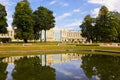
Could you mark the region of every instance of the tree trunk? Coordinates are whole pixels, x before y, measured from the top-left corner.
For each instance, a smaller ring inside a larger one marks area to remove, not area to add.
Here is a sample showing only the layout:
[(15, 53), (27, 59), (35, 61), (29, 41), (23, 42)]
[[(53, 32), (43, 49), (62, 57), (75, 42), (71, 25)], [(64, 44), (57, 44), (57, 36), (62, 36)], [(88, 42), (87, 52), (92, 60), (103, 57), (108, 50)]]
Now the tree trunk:
[(45, 67), (47, 65), (46, 54), (45, 55)]
[(42, 31), (40, 31), (39, 34), (39, 39), (41, 43), (42, 41)]
[(46, 29), (45, 32), (44, 38), (45, 37), (44, 43), (45, 41), (46, 43)]
[(28, 40), (26, 39), (24, 39), (24, 43), (28, 43)]

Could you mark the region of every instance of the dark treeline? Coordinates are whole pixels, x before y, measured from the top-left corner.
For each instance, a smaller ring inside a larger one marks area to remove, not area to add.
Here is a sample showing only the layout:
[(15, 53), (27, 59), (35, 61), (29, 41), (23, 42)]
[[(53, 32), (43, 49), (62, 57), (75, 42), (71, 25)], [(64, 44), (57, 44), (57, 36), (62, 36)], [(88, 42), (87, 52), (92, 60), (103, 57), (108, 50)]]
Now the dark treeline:
[(120, 73), (119, 75), (120, 71), (119, 69), (120, 65), (120, 57), (118, 56), (99, 55), (95, 54), (97, 55), (85, 54), (87, 55), (82, 56), (81, 60), (82, 58), (82, 65), (80, 66), (83, 70), (85, 74), (89, 79), (87, 80), (93, 80), (90, 78), (94, 77), (98, 77), (97, 78), (96, 80), (120, 80)]
[(86, 38), (87, 40), (87, 41), (91, 42), (89, 41), (98, 42), (120, 42), (120, 13), (119, 13), (115, 11), (109, 11), (107, 7), (106, 6), (102, 6), (100, 10), (99, 9), (99, 13), (97, 17), (95, 18), (93, 18), (89, 15), (85, 16), (85, 17), (81, 25), (80, 26), (82, 32), (82, 36)]

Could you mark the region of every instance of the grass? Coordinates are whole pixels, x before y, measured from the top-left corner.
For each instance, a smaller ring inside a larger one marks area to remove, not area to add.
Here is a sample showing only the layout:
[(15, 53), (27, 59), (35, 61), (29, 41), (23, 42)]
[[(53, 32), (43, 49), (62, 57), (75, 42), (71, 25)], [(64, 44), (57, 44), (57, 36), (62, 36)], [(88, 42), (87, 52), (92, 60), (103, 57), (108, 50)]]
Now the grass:
[[(58, 53), (57, 51), (63, 50), (64, 51), (75, 50), (73, 51), (78, 50), (107, 50), (120, 51), (120, 47), (103, 47), (96, 45), (89, 45), (91, 46), (87, 45), (89, 46), (85, 45), (86, 46), (82, 45), (78, 45), (74, 44), (70, 45), (61, 45), (59, 46), (57, 45), (61, 43), (57, 42), (49, 42), (45, 43), (28, 43), (33, 45), (23, 46), (23, 43), (10, 43), (0, 44), (0, 56), (5, 55), (20, 55), (18, 54), (22, 55), (26, 54), (24, 55), (29, 54), (42, 54), (46, 52), (43, 52), (49, 50), (49, 53)], [(10, 52), (12, 51), (19, 51), (17, 52)], [(29, 51), (27, 52), (20, 52), (22, 51)], [(35, 51), (35, 52), (32, 50), (37, 50), (39, 51)], [(32, 51), (33, 51), (33, 52), (29, 52)]]

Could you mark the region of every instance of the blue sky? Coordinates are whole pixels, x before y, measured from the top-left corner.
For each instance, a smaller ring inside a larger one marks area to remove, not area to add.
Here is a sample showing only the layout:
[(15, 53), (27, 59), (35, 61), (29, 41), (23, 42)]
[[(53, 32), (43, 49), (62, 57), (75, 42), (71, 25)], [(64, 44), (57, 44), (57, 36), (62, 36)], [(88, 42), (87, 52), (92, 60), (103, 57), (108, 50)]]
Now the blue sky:
[[(43, 6), (53, 11), (55, 17), (56, 23), (55, 27), (57, 28), (73, 30), (80, 30), (79, 26), (82, 22), (82, 21), (87, 14), (89, 14), (93, 17), (96, 17), (101, 6), (102, 5), (103, 5), (107, 6), (110, 11), (111, 11), (115, 10), (120, 12), (120, 0), (28, 0), (30, 3), (30, 5), (33, 10), (33, 11), (37, 9), (39, 6)], [(14, 10), (17, 3), (18, 2), (22, 0), (0, 0), (0, 3), (6, 6), (7, 13), (8, 13), (7, 17), (9, 26), (9, 28), (11, 28), (12, 18), (13, 13), (14, 15)]]

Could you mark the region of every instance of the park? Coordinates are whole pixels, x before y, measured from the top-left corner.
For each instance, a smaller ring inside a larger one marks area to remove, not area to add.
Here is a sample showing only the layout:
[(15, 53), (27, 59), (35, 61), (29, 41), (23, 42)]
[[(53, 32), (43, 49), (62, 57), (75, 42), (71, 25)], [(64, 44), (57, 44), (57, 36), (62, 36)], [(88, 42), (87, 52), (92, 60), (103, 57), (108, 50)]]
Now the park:
[[(54, 0), (55, 1), (48, 1), (42, 2), (43, 0), (38, 1), (24, 0), (20, 0), (15, 3), (11, 3), (15, 7), (10, 8), (13, 12), (9, 12), (9, 5), (4, 2), (0, 2), (0, 80), (120, 80), (120, 69), (119, 71), (120, 64), (120, 15), (119, 11), (109, 10), (110, 9), (107, 5), (99, 4), (100, 8), (94, 9), (95, 11), (98, 10), (98, 13), (95, 17), (87, 8), (84, 13), (80, 10), (81, 6), (78, 8), (70, 10), (65, 7), (72, 7), (68, 5), (70, 5), (72, 1), (68, 4), (69, 1), (65, 3)], [(69, 10), (69, 13), (67, 12), (62, 15), (57, 14), (57, 12), (66, 12), (63, 10)], [(92, 2), (89, 0), (85, 3), (89, 5), (89, 9), (90, 7)], [(79, 2), (74, 1), (77, 7)], [(55, 27), (61, 24), (61, 27)], [(44, 6), (40, 6), (43, 2)], [(76, 15), (75, 19), (71, 19)], [(41, 3), (38, 7), (39, 1)], [(37, 8), (32, 8), (36, 6), (37, 4)], [(57, 9), (59, 5), (60, 10)], [(82, 5), (88, 8), (88, 6)], [(8, 17), (12, 14), (12, 17)], [(67, 16), (69, 20), (66, 20)], [(68, 22), (69, 24), (64, 25)], [(82, 16), (82, 21), (80, 16)]]

